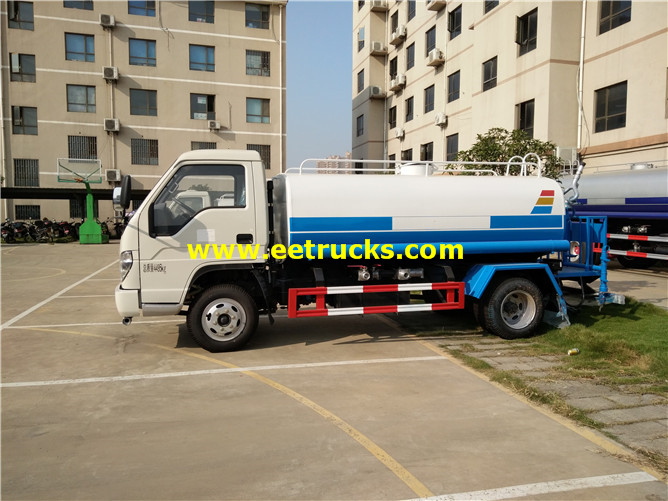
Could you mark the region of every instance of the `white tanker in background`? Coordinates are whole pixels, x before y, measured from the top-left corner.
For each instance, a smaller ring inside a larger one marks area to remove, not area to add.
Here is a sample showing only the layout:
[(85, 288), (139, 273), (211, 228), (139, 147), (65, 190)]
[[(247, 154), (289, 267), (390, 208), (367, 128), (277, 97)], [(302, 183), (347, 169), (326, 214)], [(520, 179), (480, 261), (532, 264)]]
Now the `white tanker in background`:
[[(579, 180), (577, 199), (572, 205), (576, 214), (581, 215), (602, 216), (607, 218), (611, 253), (623, 266), (642, 268), (653, 265), (659, 260), (668, 260), (668, 166), (655, 167), (651, 164), (642, 163), (622, 170), (612, 170), (583, 175)], [(563, 176), (562, 181), (565, 186), (572, 185), (572, 176)]]
[[(607, 245), (605, 217), (572, 218), (558, 182), (540, 176), (540, 168), (522, 163), (523, 176), (497, 176), (492, 171), (470, 173), (452, 172), (434, 162), (399, 166), (396, 175), (372, 172), (359, 176), (320, 174), (314, 169), (292, 169), (267, 181), (261, 159), (255, 151), (201, 150), (182, 154), (154, 187), (130, 221), (121, 239), (121, 281), (116, 290), (116, 305), (127, 326), (135, 316), (186, 314), (189, 332), (200, 345), (211, 352), (237, 349), (248, 341), (257, 327), (259, 313), (270, 315), (283, 307), (291, 317), (460, 309), (470, 302), (482, 327), (506, 339), (532, 335), (543, 318), (567, 325), (567, 310), (560, 283), (566, 279), (600, 279), (600, 303), (620, 299), (607, 292), (606, 258), (599, 265), (583, 255), (578, 263), (568, 251), (576, 246)], [(115, 200), (126, 209), (129, 203), (131, 180), (126, 176)], [(411, 301), (411, 291), (421, 291), (422, 303)], [(526, 169), (539, 172), (527, 176)]]

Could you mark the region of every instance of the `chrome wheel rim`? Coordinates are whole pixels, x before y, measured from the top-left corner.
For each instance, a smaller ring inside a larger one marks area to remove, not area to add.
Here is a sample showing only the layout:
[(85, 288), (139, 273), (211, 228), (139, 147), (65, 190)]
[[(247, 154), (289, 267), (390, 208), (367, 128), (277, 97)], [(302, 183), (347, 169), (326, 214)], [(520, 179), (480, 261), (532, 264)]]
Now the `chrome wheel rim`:
[(526, 292), (517, 290), (510, 293), (503, 299), (501, 306), (501, 317), (506, 325), (514, 329), (522, 329), (527, 327), (534, 319), (537, 311), (536, 303), (532, 296)]
[(201, 319), (201, 325), (204, 332), (210, 337), (218, 341), (229, 341), (234, 339), (241, 335), (247, 323), (247, 318), (245, 310), (237, 301), (227, 298), (220, 298), (207, 304), (203, 311)]

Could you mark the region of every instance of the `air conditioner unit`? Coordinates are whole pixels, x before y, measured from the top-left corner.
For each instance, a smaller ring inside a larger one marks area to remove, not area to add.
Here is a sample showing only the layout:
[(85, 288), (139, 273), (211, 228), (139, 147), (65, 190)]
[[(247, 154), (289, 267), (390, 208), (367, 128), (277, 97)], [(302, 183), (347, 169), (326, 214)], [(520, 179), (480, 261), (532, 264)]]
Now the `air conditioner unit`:
[(443, 53), (440, 49), (436, 48), (430, 51), (428, 55), (428, 65), (433, 67), (439, 66), (443, 64), (445, 59)]
[(444, 113), (437, 113), (435, 117), (435, 125), (440, 126), (442, 127), (447, 126), (448, 120), (448, 116)]
[(108, 81), (114, 81), (118, 80), (119, 76), (118, 68), (116, 67), (110, 66), (107, 66), (103, 67), (103, 78)]
[(105, 118), (104, 123), (104, 130), (108, 132), (119, 132), (120, 128), (120, 123), (119, 119), (111, 118)]
[(445, 7), (446, 5), (446, 0), (427, 0), (426, 6), (428, 10), (435, 11), (439, 11)]
[(108, 28), (110, 29), (115, 27), (115, 19), (113, 15), (105, 14), (100, 14), (99, 19), (100, 25), (104, 28)]
[(403, 139), (405, 135), (405, 130), (400, 128), (395, 130), (395, 137), (401, 139)]
[(220, 122), (213, 120), (209, 120), (208, 122), (208, 126), (210, 130), (219, 130), (221, 129), (221, 125)]
[(395, 46), (401, 44), (406, 37), (407, 30), (405, 25), (399, 25), (392, 33), (390, 37), (390, 43)]
[(577, 162), (577, 148), (573, 147), (557, 147), (556, 152), (556, 156), (567, 162)]
[(121, 180), (121, 171), (118, 169), (105, 169), (105, 178), (107, 182), (120, 182)]
[(371, 0), (370, 5), (370, 7), (372, 11), (383, 12), (388, 10), (388, 1), (386, 0)]
[(395, 91), (395, 92), (402, 89), (406, 84), (406, 76), (403, 74), (399, 74), (395, 76), (395, 78), (390, 81), (390, 90)]
[(386, 46), (384, 43), (377, 41), (372, 41), (371, 44), (370, 51), (371, 55), (386, 55), (388, 51)]
[(370, 89), (370, 98), (373, 99), (381, 99), (385, 98), (386, 95), (382, 88), (378, 86), (371, 86)]

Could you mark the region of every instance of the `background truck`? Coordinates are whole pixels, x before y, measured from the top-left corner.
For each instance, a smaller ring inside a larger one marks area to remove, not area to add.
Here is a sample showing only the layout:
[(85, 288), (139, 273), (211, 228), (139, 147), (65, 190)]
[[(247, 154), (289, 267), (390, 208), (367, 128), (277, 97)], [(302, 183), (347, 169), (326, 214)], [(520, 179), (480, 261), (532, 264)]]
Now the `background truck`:
[[(280, 308), (287, 308), (289, 317), (459, 309), (469, 304), (482, 327), (506, 339), (532, 335), (542, 319), (568, 324), (567, 306), (561, 288), (562, 280), (600, 279), (599, 302), (616, 299), (607, 292), (606, 259), (595, 265), (586, 252), (577, 257), (569, 253), (571, 248), (607, 247), (605, 217), (578, 217), (568, 210), (560, 184), (540, 175), (540, 166), (520, 161), (521, 176), (500, 176), (482, 166), (464, 172), (458, 163), (413, 163), (390, 169), (372, 162), (363, 175), (322, 174), (315, 168), (300, 167), (266, 180), (264, 167), (256, 151), (202, 150), (185, 153), (167, 170), (129, 222), (120, 242), (121, 281), (115, 294), (117, 308), (127, 326), (135, 316), (186, 314), (189, 332), (200, 345), (210, 351), (229, 351), (243, 346), (256, 330), (259, 313), (270, 316)], [(114, 201), (127, 209), (130, 199), (131, 179), (125, 177)], [(357, 168), (337, 170), (360, 172)]]
[[(668, 165), (658, 166), (647, 163), (638, 163), (622, 169), (618, 168), (582, 176), (579, 181), (577, 202), (572, 206), (580, 215), (605, 216), (608, 221), (608, 237), (611, 241), (609, 254), (615, 257), (624, 267), (645, 268), (659, 262), (668, 260)], [(572, 184), (572, 175), (567, 175), (562, 178), (565, 185)]]

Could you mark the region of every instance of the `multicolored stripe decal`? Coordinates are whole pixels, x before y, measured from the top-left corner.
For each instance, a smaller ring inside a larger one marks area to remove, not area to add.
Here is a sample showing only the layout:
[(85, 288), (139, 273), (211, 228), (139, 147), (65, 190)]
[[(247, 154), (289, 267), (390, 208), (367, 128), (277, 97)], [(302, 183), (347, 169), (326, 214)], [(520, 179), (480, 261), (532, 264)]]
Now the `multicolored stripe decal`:
[(542, 190), (542, 191), (531, 213), (532, 214), (551, 214), (554, 201), (554, 190)]

